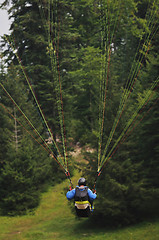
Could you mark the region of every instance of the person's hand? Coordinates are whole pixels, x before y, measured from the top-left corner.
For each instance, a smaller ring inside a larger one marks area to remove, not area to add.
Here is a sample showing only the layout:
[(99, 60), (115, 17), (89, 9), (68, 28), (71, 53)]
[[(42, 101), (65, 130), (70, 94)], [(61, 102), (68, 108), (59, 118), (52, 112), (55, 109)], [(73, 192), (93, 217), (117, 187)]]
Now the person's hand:
[(94, 188), (93, 193), (96, 194), (96, 190)]

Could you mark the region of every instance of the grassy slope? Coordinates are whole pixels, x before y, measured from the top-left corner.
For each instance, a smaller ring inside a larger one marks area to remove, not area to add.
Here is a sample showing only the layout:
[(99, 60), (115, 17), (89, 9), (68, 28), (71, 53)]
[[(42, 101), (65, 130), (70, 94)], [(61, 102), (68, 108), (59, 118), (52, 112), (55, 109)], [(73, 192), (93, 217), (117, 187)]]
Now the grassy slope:
[[(143, 223), (135, 226), (129, 227), (122, 229), (100, 229), (93, 227), (89, 224), (89, 219), (83, 219), (79, 220), (72, 214), (67, 202), (65, 195), (64, 188), (68, 187), (68, 182), (66, 181), (62, 183), (51, 189), (46, 193), (43, 196), (41, 203), (34, 216), (12, 217), (0, 217), (0, 240), (41, 240), (45, 239), (50, 240), (54, 240), (58, 239), (65, 240), (85, 239), (92, 240), (94, 239), (99, 240), (159, 240), (159, 222), (150, 223)], [(85, 227), (87, 223), (89, 227)], [(74, 179), (74, 183), (77, 181)]]

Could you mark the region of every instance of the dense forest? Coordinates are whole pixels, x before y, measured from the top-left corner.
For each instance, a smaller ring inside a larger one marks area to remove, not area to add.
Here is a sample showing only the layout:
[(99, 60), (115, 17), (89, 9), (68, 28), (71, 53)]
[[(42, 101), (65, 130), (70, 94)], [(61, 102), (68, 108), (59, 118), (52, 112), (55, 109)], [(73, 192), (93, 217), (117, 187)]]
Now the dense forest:
[(93, 149), (93, 153), (85, 153), (85, 158), (88, 163), (82, 170), (88, 182), (89, 186), (93, 188), (95, 179), (97, 192), (96, 209), (92, 217), (107, 223), (113, 223), (118, 222), (126, 224), (138, 221), (149, 216), (159, 216), (159, 184), (158, 177), (159, 167), (158, 163), (159, 155), (159, 87), (159, 0), (47, 0), (18, 0), (5, 0), (0, 7), (8, 9), (8, 13), (12, 21), (9, 34), (1, 38), (0, 95), (0, 215), (21, 215), (29, 212), (38, 206), (41, 194), (49, 184), (53, 185), (62, 180), (67, 176), (71, 184), (70, 172), (72, 176), (75, 165), (71, 161), (69, 154), (70, 149), (77, 143), (82, 147), (88, 146)]

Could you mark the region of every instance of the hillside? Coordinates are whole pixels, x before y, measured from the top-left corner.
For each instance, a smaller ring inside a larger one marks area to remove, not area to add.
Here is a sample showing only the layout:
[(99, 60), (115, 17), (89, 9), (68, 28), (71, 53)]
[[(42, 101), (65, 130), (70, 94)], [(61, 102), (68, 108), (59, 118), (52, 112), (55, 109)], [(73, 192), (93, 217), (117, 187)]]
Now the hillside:
[[(68, 240), (82, 239), (115, 240), (155, 240), (159, 239), (159, 221), (155, 222), (147, 222), (137, 225), (120, 229), (111, 229), (97, 228), (91, 225), (90, 219), (78, 219), (74, 216), (69, 207), (67, 200), (65, 196), (65, 190), (68, 186), (68, 182), (66, 181), (54, 187), (49, 189), (49, 191), (43, 194), (40, 206), (36, 211), (34, 215), (30, 215), (19, 217), (0, 217), (0, 240), (41, 240), (45, 239), (50, 240)], [(74, 186), (76, 183), (76, 178), (73, 178)]]

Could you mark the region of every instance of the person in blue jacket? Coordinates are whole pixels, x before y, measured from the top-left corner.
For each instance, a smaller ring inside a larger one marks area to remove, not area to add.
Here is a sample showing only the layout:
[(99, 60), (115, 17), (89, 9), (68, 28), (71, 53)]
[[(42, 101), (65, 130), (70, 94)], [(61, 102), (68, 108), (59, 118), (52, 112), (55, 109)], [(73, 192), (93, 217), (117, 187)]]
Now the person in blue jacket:
[(88, 217), (93, 211), (94, 207), (93, 206), (93, 202), (96, 198), (97, 197), (96, 193), (93, 193), (86, 185), (86, 181), (83, 177), (78, 180), (78, 186), (72, 190), (67, 192), (66, 196), (68, 200), (70, 200), (74, 199), (75, 203), (75, 208), (77, 216), (82, 217)]

